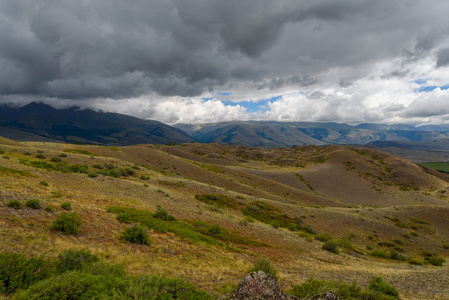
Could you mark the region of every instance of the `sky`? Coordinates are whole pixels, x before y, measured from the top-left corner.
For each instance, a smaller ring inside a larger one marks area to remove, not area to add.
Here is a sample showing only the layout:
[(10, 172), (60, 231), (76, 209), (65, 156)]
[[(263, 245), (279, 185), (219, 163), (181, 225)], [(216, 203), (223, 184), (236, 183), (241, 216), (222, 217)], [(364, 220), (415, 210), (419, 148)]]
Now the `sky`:
[(316, 122), (410, 124), (449, 124), (449, 1), (441, 0), (138, 0), (0, 0), (0, 103), (20, 106), (37, 100), (59, 108), (75, 106), (110, 112), (116, 112), (167, 123), (202, 123), (241, 120), (308, 121)]

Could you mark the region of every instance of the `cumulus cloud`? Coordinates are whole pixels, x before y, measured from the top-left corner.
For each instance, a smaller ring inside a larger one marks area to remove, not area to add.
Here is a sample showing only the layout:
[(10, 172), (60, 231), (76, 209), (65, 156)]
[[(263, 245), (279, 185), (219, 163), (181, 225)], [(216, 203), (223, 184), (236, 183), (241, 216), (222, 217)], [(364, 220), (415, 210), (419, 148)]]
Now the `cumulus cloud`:
[[(80, 1), (58, 0), (2, 0), (0, 7), (0, 102), (16, 104), (39, 100), (61, 107), (71, 104), (155, 119), (169, 123), (259, 119), (358, 122), (418, 122), (422, 108), (422, 120), (428, 120), (430, 112), (425, 110), (433, 100), (429, 95), (416, 96), (416, 79), (425, 79), (429, 85), (442, 86), (448, 84), (449, 44), (447, 14), (449, 2), (442, 0), (434, 1), (431, 6), (424, 0), (407, 1), (333, 0), (282, 0), (278, 1), (260, 0), (134, 0), (130, 2), (114, 0)], [(278, 100), (268, 103), (268, 111), (250, 112), (240, 105), (225, 105), (220, 100), (235, 102), (265, 100), (279, 95)], [(224, 91), (232, 92), (229, 96), (219, 95)]]

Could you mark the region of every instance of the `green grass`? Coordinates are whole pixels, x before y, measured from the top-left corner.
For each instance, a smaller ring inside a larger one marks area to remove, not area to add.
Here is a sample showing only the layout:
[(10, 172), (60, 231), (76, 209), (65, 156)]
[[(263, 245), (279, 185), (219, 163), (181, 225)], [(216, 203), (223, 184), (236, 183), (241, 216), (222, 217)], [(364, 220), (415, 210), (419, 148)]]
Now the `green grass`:
[(187, 239), (192, 242), (203, 242), (212, 245), (220, 246), (220, 243), (215, 239), (197, 232), (192, 225), (177, 220), (171, 221), (162, 220), (164, 219), (155, 218), (153, 213), (146, 211), (129, 208), (119, 207), (108, 207), (108, 211), (116, 214), (119, 221), (127, 223), (139, 223), (148, 227), (159, 233), (169, 232), (173, 233), (179, 237)]
[(92, 155), (92, 153), (86, 150), (76, 149), (65, 149), (64, 152), (77, 154)]
[(226, 243), (245, 245), (256, 247), (268, 246), (267, 244), (259, 242), (250, 238), (239, 235), (237, 232), (233, 231), (223, 228), (217, 224), (209, 224), (205, 222), (199, 221), (195, 221), (191, 223), (195, 229), (199, 232), (203, 234), (214, 238)]
[(197, 194), (196, 196), (195, 194), (195, 199), (208, 204), (223, 208), (237, 209), (238, 205), (238, 202), (233, 198), (225, 195), (217, 194), (219, 195), (211, 194)]
[(353, 300), (351, 299), (374, 300), (386, 300), (399, 299), (399, 294), (395, 288), (387, 283), (380, 277), (373, 276), (367, 288), (364, 290), (359, 286), (355, 280), (350, 284), (340, 281), (332, 281), (334, 280), (327, 281), (310, 278), (304, 283), (296, 285), (292, 285), (292, 289), (288, 293), (303, 299), (314, 299), (321, 298), (324, 294), (329, 292), (333, 293), (342, 299), (346, 299)]
[(449, 162), (424, 162), (422, 163), (417, 163), (420, 165), (437, 171), (443, 173), (449, 173)]
[(275, 227), (280, 227), (287, 228), (291, 230), (303, 230), (304, 228), (301, 223), (301, 219), (294, 219), (285, 214), (283, 214), (281, 210), (273, 206), (260, 201), (256, 201), (241, 209), (241, 211), (244, 215), (249, 216), (264, 223), (269, 224)]
[(0, 294), (15, 299), (122, 299), (158, 299), (162, 300), (179, 299), (208, 299), (213, 299), (208, 293), (197, 289), (191, 284), (179, 278), (173, 279), (158, 275), (154, 276), (148, 275), (132, 276), (125, 273), (123, 266), (107, 264), (100, 261), (98, 257), (85, 250), (76, 250), (70, 249), (61, 253), (57, 259), (31, 258), (26, 258), (24, 254), (11, 253), (11, 254), (0, 253)]
[(127, 167), (123, 168), (116, 167), (112, 164), (105, 164), (104, 167), (97, 164), (92, 166), (98, 170), (93, 171), (89, 170), (89, 166), (85, 165), (71, 165), (64, 161), (61, 161), (53, 164), (45, 161), (31, 161), (28, 159), (19, 158), (19, 162), (25, 165), (40, 169), (44, 169), (50, 171), (55, 171), (65, 173), (80, 173), (87, 174), (91, 177), (95, 177), (100, 175), (118, 178), (121, 177), (126, 177), (130, 176), (135, 175), (135, 171), (131, 168)]
[(230, 243), (257, 247), (268, 246), (268, 245), (238, 234), (238, 233), (221, 227), (217, 224), (209, 224), (205, 222), (197, 221), (192, 221), (190, 224), (183, 221), (177, 220), (172, 216), (167, 214), (165, 210), (159, 207), (155, 213), (130, 208), (118, 207), (108, 207), (108, 212), (116, 213), (118, 221), (126, 223), (138, 223), (144, 225), (153, 230), (160, 233), (169, 232), (173, 233), (183, 239), (187, 239), (193, 243), (200, 242), (215, 246), (220, 246), (232, 250), (236, 250), (226, 245)]
[(32, 176), (31, 173), (30, 173), (26, 171), (18, 170), (0, 166), (0, 174), (3, 175), (18, 175), (23, 176), (30, 177)]

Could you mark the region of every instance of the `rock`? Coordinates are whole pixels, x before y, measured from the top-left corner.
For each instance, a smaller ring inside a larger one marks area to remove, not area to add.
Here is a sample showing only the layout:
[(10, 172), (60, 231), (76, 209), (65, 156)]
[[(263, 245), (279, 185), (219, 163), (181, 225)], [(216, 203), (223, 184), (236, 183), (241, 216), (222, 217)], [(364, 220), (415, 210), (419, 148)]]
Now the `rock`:
[[(220, 298), (220, 300), (302, 300), (295, 296), (289, 295), (281, 291), (274, 278), (271, 274), (266, 274), (262, 271), (257, 272), (252, 272), (246, 275), (239, 283), (235, 291)], [(328, 292), (318, 299), (325, 300), (341, 300), (335, 294)]]
[(225, 299), (234, 300), (240, 300), (251, 299), (260, 300), (264, 299), (277, 300), (299, 300), (299, 298), (294, 296), (289, 295), (281, 291), (277, 284), (275, 278), (270, 274), (266, 274), (262, 271), (257, 272), (252, 272), (248, 274), (242, 279), (238, 285), (237, 289), (228, 297)]

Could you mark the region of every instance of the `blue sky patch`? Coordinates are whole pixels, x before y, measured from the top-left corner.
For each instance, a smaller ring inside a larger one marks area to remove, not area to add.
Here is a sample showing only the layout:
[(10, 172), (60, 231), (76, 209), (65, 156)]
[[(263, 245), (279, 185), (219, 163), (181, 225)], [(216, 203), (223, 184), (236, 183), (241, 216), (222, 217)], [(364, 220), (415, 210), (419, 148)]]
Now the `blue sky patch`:
[(239, 105), (242, 107), (246, 108), (246, 111), (250, 113), (261, 112), (265, 112), (269, 110), (268, 103), (272, 103), (276, 101), (282, 97), (280, 96), (275, 96), (273, 97), (268, 99), (262, 100), (256, 102), (248, 101), (234, 102), (226, 100), (226, 101), (222, 100), (221, 102), (226, 106), (235, 106)]
[(445, 90), (449, 89), (449, 83), (448, 85), (440, 86), (424, 86), (414, 91), (417, 92), (428, 92), (432, 91), (437, 88), (440, 88), (441, 90)]
[(231, 92), (219, 92), (216, 94), (223, 96), (228, 96), (232, 94)]
[(423, 79), (418, 79), (412, 82), (415, 82), (417, 84), (423, 84), (427, 82), (427, 80)]

